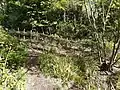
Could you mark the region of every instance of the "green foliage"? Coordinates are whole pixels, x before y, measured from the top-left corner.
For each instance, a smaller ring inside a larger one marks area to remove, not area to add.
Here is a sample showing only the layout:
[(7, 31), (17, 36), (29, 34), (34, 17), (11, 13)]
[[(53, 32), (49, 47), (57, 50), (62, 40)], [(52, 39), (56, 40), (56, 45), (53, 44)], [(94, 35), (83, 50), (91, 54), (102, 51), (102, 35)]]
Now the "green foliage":
[(6, 89), (7, 90), (17, 90), (15, 89), (20, 90), (25, 90), (25, 78), (26, 78), (25, 74), (26, 70), (23, 68), (19, 68), (18, 70), (10, 69), (5, 68), (5, 63), (2, 62), (1, 64), (2, 58), (0, 61), (0, 90)]
[[(12, 0), (6, 0), (5, 5), (1, 6), (3, 4), (0, 4), (0, 22), (4, 27), (9, 29), (9, 31), (12, 30), (17, 30), (18, 28), (21, 30), (25, 29), (26, 31), (28, 30), (35, 29), (41, 33), (45, 32), (48, 30), (50, 35), (51, 34), (56, 34), (61, 37), (67, 39), (79, 41), (83, 42), (82, 46), (80, 47), (83, 47), (82, 52), (83, 57), (82, 58), (83, 63), (87, 64), (87, 66), (93, 65), (93, 67), (97, 68), (97, 65), (103, 61), (107, 59), (114, 64), (115, 58), (119, 59), (119, 55), (117, 51), (119, 51), (120, 27), (120, 0), (18, 0), (20, 1)], [(40, 56), (41, 61), (41, 65), (40, 67), (42, 71), (48, 75), (54, 76), (59, 78), (66, 79), (65, 81), (73, 80), (77, 76), (80, 80), (81, 73), (81, 71), (79, 75), (79, 68), (82, 66), (75, 64), (71, 61), (75, 61), (70, 58), (60, 57), (49, 54), (44, 55), (44, 53), (41, 58)], [(4, 30), (0, 31), (0, 54), (1, 52), (3, 58), (7, 57), (7, 65), (9, 66), (13, 65), (15, 68), (18, 63), (23, 63), (25, 58), (26, 52), (25, 53), (26, 49), (24, 50), (25, 46), (21, 43), (20, 43), (5, 32), (3, 31)], [(90, 67), (91, 72), (95, 69), (91, 67)], [(72, 75), (71, 73), (75, 73), (76, 75)], [(82, 67), (85, 67), (86, 65), (82, 64), (83, 65)], [(14, 66), (13, 63), (17, 63)], [(70, 61), (72, 63), (69, 63), (69, 59)], [(70, 69), (68, 70), (68, 72), (66, 68)], [(94, 88), (94, 85), (93, 87), (90, 88)]]
[[(56, 78), (61, 78), (65, 84), (68, 81), (73, 81), (79, 85), (83, 84), (85, 83), (85, 79), (83, 78), (85, 78), (84, 74), (85, 74), (84, 70), (85, 72), (85, 66), (84, 62), (80, 62), (80, 61), (82, 61), (77, 58), (70, 57), (66, 56), (67, 57), (63, 56), (58, 56), (54, 54), (48, 53), (45, 53), (41, 54), (39, 58), (40, 68), (41, 72), (48, 76), (50, 76)], [(79, 66), (78, 64), (79, 63)]]
[(53, 7), (52, 5), (53, 9), (58, 9), (65, 10), (67, 8), (69, 0), (54, 0), (53, 3)]
[(8, 34), (1, 28), (0, 31), (0, 54), (3, 58), (7, 58), (7, 65), (6, 63), (7, 67), (18, 68), (20, 66), (24, 66), (27, 59), (26, 57), (27, 55), (27, 49), (25, 45), (25, 43), (24, 45), (21, 41), (20, 43), (19, 41)]
[(20, 42), (16, 39), (11, 36), (4, 31), (3, 28), (0, 27), (0, 90), (4, 90), (2, 89), (9, 90), (17, 90), (15, 89), (21, 90), (25, 90), (25, 73), (26, 75), (25, 71), (27, 71), (23, 68), (25, 65), (26, 60), (27, 52), (26, 46), (22, 43)]
[[(64, 38), (72, 39), (74, 37), (75, 31), (73, 23), (67, 22), (60, 22), (57, 26), (57, 35), (62, 36)], [(72, 36), (72, 34), (73, 34), (73, 35)]]

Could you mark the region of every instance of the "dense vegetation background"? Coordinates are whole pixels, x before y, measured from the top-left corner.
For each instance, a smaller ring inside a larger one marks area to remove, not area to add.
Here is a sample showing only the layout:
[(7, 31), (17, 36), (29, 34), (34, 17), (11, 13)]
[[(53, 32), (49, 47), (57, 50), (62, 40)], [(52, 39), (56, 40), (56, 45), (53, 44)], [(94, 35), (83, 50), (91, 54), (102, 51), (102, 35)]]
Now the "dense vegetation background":
[[(120, 0), (0, 0), (0, 26), (1, 24), (0, 33), (0, 73), (2, 76), (0, 80), (0, 89), (6, 88), (6, 90), (12, 90), (13, 88), (17, 88), (21, 90), (24, 86), (24, 79), (21, 78), (19, 81), (19, 76), (26, 72), (20, 72), (24, 67), (27, 57), (27, 47), (25, 43), (21, 42), (16, 38), (14, 36), (16, 35), (9, 35), (9, 33), (17, 31), (24, 31), (22, 30), (28, 31), (33, 30), (43, 34), (50, 35), (64, 39), (78, 42), (81, 42), (80, 46), (82, 47), (81, 51), (81, 55), (76, 57), (62, 56), (57, 55), (54, 53), (49, 52), (41, 54), (39, 60), (40, 64), (39, 68), (45, 75), (50, 76), (56, 78), (62, 78), (64, 86), (68, 81), (74, 81), (75, 85), (81, 88), (85, 88), (85, 90), (99, 90), (100, 87), (101, 90), (105, 90), (105, 88), (108, 90), (120, 90), (120, 75), (119, 77), (120, 69), (120, 48), (119, 50), (120, 44)], [(15, 74), (21, 73), (18, 75)], [(11, 82), (11, 78), (13, 78), (12, 80)], [(18, 83), (20, 83), (16, 84), (18, 80)]]

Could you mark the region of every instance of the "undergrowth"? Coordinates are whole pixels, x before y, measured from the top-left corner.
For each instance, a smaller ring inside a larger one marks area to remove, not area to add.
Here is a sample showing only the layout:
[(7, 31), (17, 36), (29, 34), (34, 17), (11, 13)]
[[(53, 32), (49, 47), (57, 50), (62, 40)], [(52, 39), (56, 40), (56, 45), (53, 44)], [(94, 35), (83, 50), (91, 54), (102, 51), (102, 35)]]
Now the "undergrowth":
[(85, 78), (86, 77), (85, 74), (85, 65), (84, 61), (80, 60), (80, 58), (65, 56), (59, 56), (55, 54), (51, 53), (44, 53), (40, 55), (39, 59), (40, 67), (40, 71), (43, 73), (47, 76), (53, 77), (54, 78), (58, 78), (62, 79), (62, 82), (63, 86), (68, 84), (67, 83), (67, 82), (71, 82), (71, 81), (78, 86), (80, 85), (80, 86), (85, 84), (86, 83)]
[(24, 43), (20, 42), (15, 38), (11, 36), (0, 27), (0, 90), (25, 90), (25, 81), (26, 73), (26, 69), (24, 68), (26, 60), (27, 60), (27, 49)]

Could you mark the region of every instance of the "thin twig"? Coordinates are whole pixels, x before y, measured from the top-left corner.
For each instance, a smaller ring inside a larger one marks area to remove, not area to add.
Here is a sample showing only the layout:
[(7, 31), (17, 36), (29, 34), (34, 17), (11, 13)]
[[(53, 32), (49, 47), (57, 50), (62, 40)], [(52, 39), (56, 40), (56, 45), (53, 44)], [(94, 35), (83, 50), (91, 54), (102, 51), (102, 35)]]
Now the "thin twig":
[(102, 35), (103, 47), (104, 57), (106, 57), (106, 47), (104, 37)]
[(110, 10), (111, 6), (113, 2), (113, 0), (111, 0), (110, 3), (109, 8), (108, 6), (108, 11), (107, 11), (104, 24), (105, 24), (106, 27), (106, 24), (107, 20)]
[(84, 4), (87, 16), (90, 23), (91, 26), (92, 24), (90, 18), (88, 14), (88, 10), (86, 6), (86, 0), (84, 0)]
[(97, 29), (95, 21), (95, 18), (93, 14), (93, 10), (91, 4), (90, 5), (90, 0), (88, 0), (90, 9), (91, 15), (93, 20), (93, 24), (95, 31)]
[(120, 58), (117, 59), (113, 62), (111, 66), (112, 66), (118, 62)]
[(116, 45), (114, 42), (113, 52), (110, 58), (110, 65), (109, 63), (110, 66), (113, 65), (112, 62), (115, 63), (114, 60), (115, 62), (115, 58), (118, 52), (120, 45), (120, 38), (118, 41), (117, 48), (115, 48), (115, 44)]
[(113, 61), (114, 61), (119, 49), (120, 45), (120, 38), (118, 41), (117, 47), (115, 51), (115, 53), (113, 57)]
[(112, 53), (111, 58), (110, 56), (110, 60), (109, 67), (111, 65), (113, 58), (115, 51), (115, 47), (116, 49), (115, 45), (116, 45), (114, 42)]

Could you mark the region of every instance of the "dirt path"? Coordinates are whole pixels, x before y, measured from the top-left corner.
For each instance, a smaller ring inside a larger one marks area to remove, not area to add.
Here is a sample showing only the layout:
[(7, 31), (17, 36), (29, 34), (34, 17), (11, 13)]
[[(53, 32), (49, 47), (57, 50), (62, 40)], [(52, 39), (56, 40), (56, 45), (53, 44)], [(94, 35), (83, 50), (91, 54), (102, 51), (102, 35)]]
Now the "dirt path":
[(27, 85), (26, 83), (27, 87), (26, 85), (26, 90), (55, 90), (54, 87), (49, 80), (48, 80), (41, 74), (40, 73), (40, 72), (37, 65), (38, 63), (38, 53), (30, 52), (29, 57), (27, 64), (28, 71), (27, 76), (27, 83), (26, 81)]
[[(29, 51), (29, 56), (28, 61), (26, 65), (28, 70), (27, 75), (26, 90), (59, 90), (57, 85), (55, 81), (54, 83), (54, 79), (49, 78), (45, 78), (40, 72), (38, 66), (39, 65), (38, 61), (38, 57), (40, 53), (38, 53), (31, 51), (30, 53)], [(68, 89), (71, 90), (81, 90), (77, 88), (72, 87), (74, 88)], [(64, 90), (63, 88), (62, 90)]]

